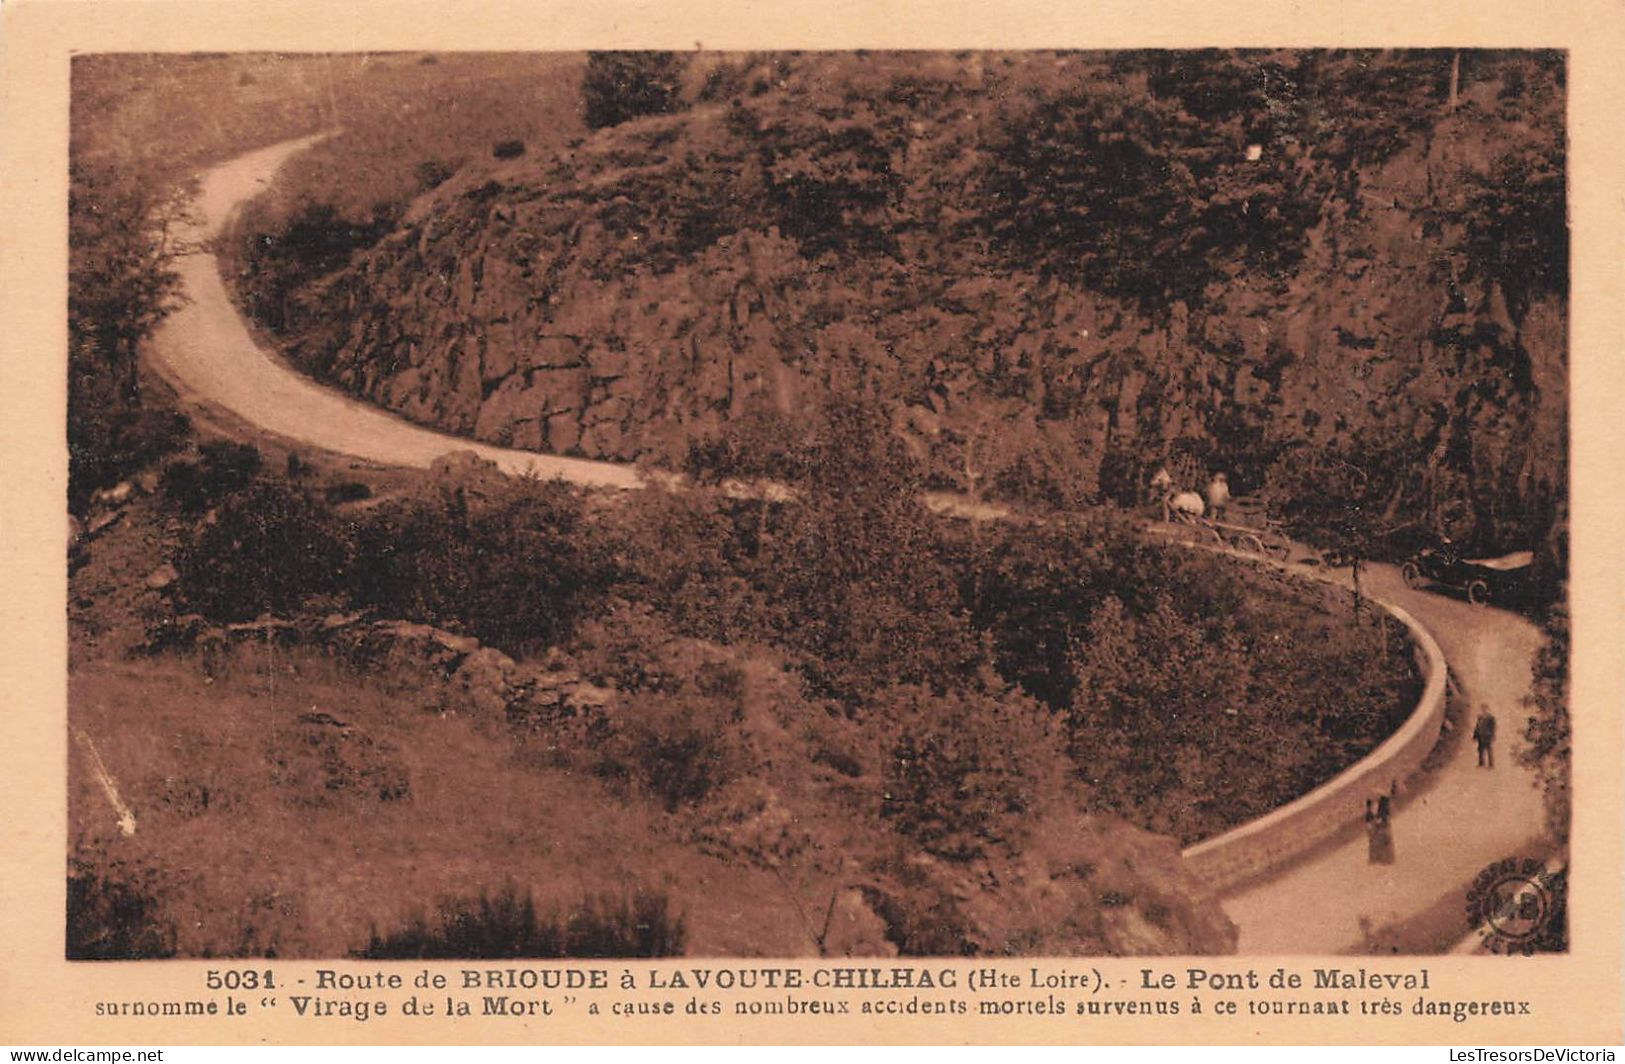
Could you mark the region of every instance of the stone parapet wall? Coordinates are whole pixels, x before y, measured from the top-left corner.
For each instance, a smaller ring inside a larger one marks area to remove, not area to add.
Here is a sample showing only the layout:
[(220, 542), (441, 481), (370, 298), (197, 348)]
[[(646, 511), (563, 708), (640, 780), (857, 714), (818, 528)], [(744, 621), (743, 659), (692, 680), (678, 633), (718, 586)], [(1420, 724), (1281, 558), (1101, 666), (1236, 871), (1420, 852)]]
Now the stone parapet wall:
[(1447, 666), (1436, 640), (1413, 616), (1398, 606), (1378, 601), (1378, 605), (1408, 628), (1425, 688), (1415, 709), (1401, 728), (1365, 757), (1323, 785), (1268, 814), (1183, 850), (1187, 867), (1219, 893), (1227, 893), (1246, 882), (1293, 861), (1364, 818), (1365, 801), (1394, 788), (1419, 768), (1439, 738), (1445, 717)]

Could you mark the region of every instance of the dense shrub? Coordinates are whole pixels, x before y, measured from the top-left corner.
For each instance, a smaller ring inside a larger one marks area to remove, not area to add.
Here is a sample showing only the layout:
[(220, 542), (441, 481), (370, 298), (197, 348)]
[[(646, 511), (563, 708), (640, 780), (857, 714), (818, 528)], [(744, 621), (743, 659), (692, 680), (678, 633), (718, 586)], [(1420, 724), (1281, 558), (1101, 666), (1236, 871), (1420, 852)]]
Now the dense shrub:
[(346, 528), (332, 518), (331, 511), (301, 490), (278, 478), (259, 477), (218, 504), (213, 521), (203, 523), (177, 554), (176, 565), (181, 577), (176, 594), (180, 606), (220, 620), (245, 621), (266, 613), (285, 615), (299, 610), (314, 600), (343, 594), (351, 574), (352, 545)]
[(70, 356), (70, 373), (68, 419), (69, 476), (68, 506), (71, 512), (82, 513), (94, 490), (110, 487), (124, 478), (183, 447), (190, 434), (190, 422), (181, 412), (144, 400), (131, 403), (117, 397), (115, 390), (103, 386), (107, 382), (80, 375), (82, 365)]
[(866, 897), (885, 926), (885, 937), (896, 947), (899, 957), (937, 957), (972, 956), (978, 952), (970, 922), (960, 910), (953, 898), (940, 892), (922, 888), (919, 883), (910, 883), (910, 889), (895, 892), (867, 891)]
[(759, 500), (731, 500), (697, 492), (673, 493), (648, 492), (632, 499), (598, 525), (620, 565), (620, 593), (652, 607), (668, 620), (673, 632), (725, 644), (763, 638), (766, 609), (761, 588), (752, 579), (770, 504)]
[(67, 878), (66, 925), (66, 957), (70, 960), (140, 960), (173, 957), (176, 950), (175, 927), (159, 915), (159, 907), (151, 883), (125, 869), (104, 870), (77, 863)]
[(714, 647), (679, 636), (665, 617), (645, 604), (617, 603), (603, 616), (586, 622), (571, 644), (572, 655), (586, 676), (621, 693), (613, 711), (593, 727), (578, 748), (562, 750), (565, 756), (601, 776), (630, 783), (654, 796), (669, 811), (696, 805), (751, 771), (744, 738), (744, 677), (739, 667)]
[(353, 585), (356, 602), (386, 615), (461, 628), (491, 644), (512, 651), (554, 643), (569, 633), (578, 619), (601, 600), (613, 573), (583, 525), (580, 497), (560, 482), (511, 480), (490, 496), (455, 495), (421, 499), (376, 511), (357, 526), (357, 544), (366, 564), (357, 568)]
[(933, 695), (919, 688), (900, 687), (876, 692), (865, 716), (876, 722), (875, 731), (890, 736), (881, 815), (929, 852), (954, 860), (971, 860), (993, 847), (1016, 849), (1037, 808), (1063, 791), (1066, 778), (1053, 718), (1042, 707), (1016, 692), (998, 698), (964, 693)]
[(614, 718), (611, 733), (596, 752), (597, 770), (604, 774), (632, 778), (657, 797), (669, 812), (698, 803), (743, 773), (746, 767), (736, 744), (742, 709), (737, 698), (709, 697), (700, 694), (666, 695), (647, 693), (628, 699)]
[(988, 633), (999, 674), (1057, 710), (1069, 705), (1077, 683), (1072, 652), (1092, 617), (1108, 597), (1116, 597), (1134, 611), (1149, 609), (1160, 596), (1170, 596), (1189, 616), (1221, 616), (1239, 609), (1245, 596), (1241, 585), (1227, 565), (1145, 540), (1124, 518), (1106, 509), (1030, 524), (1002, 523), (979, 530), (974, 547), (966, 534), (942, 547), (960, 582), (962, 599), (976, 631)]
[(497, 142), (492, 147), (492, 156), (499, 160), (509, 160), (521, 157), (525, 154), (526, 148), (525, 144), (522, 140), (510, 139)]
[(730, 419), (715, 433), (690, 441), (684, 461), (684, 471), (702, 484), (715, 484), (729, 478), (748, 480), (762, 478), (793, 482), (801, 480), (805, 472), (807, 427), (789, 416), (772, 409), (752, 408)]
[(682, 917), (672, 913), (666, 894), (641, 889), (628, 896), (599, 895), (588, 899), (574, 911), (539, 912), (532, 896), (510, 885), (492, 896), (482, 892), (476, 899), (450, 898), (440, 902), (435, 918), (415, 917), (398, 930), (381, 936), (375, 929), (367, 946), (356, 954), (369, 959), (472, 959), (658, 957), (682, 955), (686, 934)]
[(1536, 771), (1544, 797), (1548, 826), (1554, 838), (1562, 842), (1568, 840), (1572, 813), (1571, 765), (1572, 761), (1572, 730), (1569, 702), (1570, 625), (1566, 596), (1551, 607), (1544, 626), (1545, 642), (1533, 662), (1533, 693), (1529, 700), (1530, 715), (1527, 722), (1525, 737), (1528, 743), (1522, 759)]
[(226, 441), (211, 441), (200, 446), (198, 460), (177, 460), (166, 466), (160, 480), (160, 487), (166, 499), (188, 515), (199, 514), (246, 487), (261, 470), (262, 460), (256, 447)]
[(218, 620), (247, 620), (262, 613), (287, 614), (317, 605), (375, 609), (384, 615), (466, 631), (493, 645), (516, 652), (558, 642), (603, 598), (616, 571), (583, 524), (580, 498), (562, 483), (504, 479), (495, 493), (429, 493), (370, 510), (352, 520), (336, 513), (333, 504), (366, 496), (363, 485), (337, 484), (318, 492), (281, 478), (249, 472), (259, 462), (256, 451), (224, 445), (208, 448), (199, 463), (176, 463), (164, 480), (172, 498), (195, 511), (213, 506), (213, 517), (198, 524), (174, 559), (181, 575), (178, 605)]
[(998, 675), (1046, 704), (1057, 716), (1059, 740), (1096, 805), (1146, 827), (1192, 841), (1245, 820), (1323, 781), (1390, 734), (1414, 704), (1418, 687), (1403, 631), (1388, 621), (1330, 606), (1341, 593), (1303, 587), (1283, 578), (1251, 576), (1231, 563), (1148, 541), (1120, 518), (1097, 514), (1024, 525), (1001, 523), (941, 541), (944, 564), (954, 567), (974, 629), (989, 640)]
[(670, 113), (680, 106), (680, 82), (686, 59), (676, 53), (659, 51), (629, 52), (602, 51), (589, 53), (581, 88), (585, 123), (589, 128), (597, 129), (618, 124), (640, 116)]

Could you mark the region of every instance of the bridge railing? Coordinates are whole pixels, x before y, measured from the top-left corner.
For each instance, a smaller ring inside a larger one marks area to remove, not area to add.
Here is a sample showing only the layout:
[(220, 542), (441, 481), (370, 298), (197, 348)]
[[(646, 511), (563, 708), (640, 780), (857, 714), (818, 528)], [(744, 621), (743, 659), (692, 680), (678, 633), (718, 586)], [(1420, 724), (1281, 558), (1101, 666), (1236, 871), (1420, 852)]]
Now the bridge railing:
[(1363, 819), (1366, 800), (1390, 792), (1420, 767), (1439, 738), (1445, 717), (1447, 669), (1443, 654), (1433, 636), (1409, 612), (1389, 603), (1373, 600), (1408, 629), (1424, 687), (1420, 700), (1403, 725), (1369, 754), (1321, 786), (1263, 816), (1183, 850), (1186, 867), (1221, 894), (1298, 859)]

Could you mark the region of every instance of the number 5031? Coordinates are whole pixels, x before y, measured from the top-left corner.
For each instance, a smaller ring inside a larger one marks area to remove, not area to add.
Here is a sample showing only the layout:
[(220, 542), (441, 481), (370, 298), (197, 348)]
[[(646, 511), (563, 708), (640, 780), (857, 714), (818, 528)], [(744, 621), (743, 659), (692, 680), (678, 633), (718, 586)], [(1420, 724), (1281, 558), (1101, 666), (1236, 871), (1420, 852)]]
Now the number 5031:
[(273, 971), (269, 969), (263, 970), (207, 970), (206, 975), (206, 987), (212, 990), (242, 990), (275, 989)]

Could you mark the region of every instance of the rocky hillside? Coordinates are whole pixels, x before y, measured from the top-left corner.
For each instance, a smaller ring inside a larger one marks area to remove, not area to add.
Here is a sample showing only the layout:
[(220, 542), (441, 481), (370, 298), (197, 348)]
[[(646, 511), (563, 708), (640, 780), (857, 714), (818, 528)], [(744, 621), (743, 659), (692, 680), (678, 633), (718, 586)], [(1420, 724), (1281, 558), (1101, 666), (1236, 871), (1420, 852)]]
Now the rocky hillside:
[(1135, 496), (1151, 467), (1170, 461), (1193, 477), (1223, 467), (1242, 491), (1265, 489), (1286, 470), (1350, 460), (1381, 485), (1388, 523), (1441, 523), (1466, 539), (1534, 541), (1558, 518), (1565, 481), (1567, 235), (1564, 223), (1563, 66), (1545, 53), (1402, 53), (831, 54), (709, 57), (689, 73), (681, 110), (629, 120), (576, 139), (567, 150), (471, 164), (416, 200), (374, 245), (292, 292), (281, 327), (292, 356), (311, 372), (421, 422), (492, 442), (595, 457), (681, 463), (697, 441), (757, 430), (761, 447), (811, 418), (832, 394), (878, 398), (939, 484), (1054, 503)]
[[(231, 567), (230, 557), (321, 554), (323, 544), (370, 525), (426, 565), (405, 596), (423, 603), (452, 587), (492, 589), (518, 617), (526, 600), (563, 612), (513, 550), (413, 548), (453, 510), (469, 525), (453, 534), (484, 548), (494, 512), (532, 489), (569, 511), (565, 488), (517, 483), (467, 455), (449, 458), (393, 496), (320, 503), (334, 484), (304, 466), (300, 487), (262, 475), (250, 449), (214, 446), (98, 507), (94, 533), (71, 578), (71, 724), (96, 739), (142, 829), (125, 836), (85, 757), (70, 760), (69, 950), (75, 956), (342, 956), (411, 938), (425, 918), (524, 888), (544, 913), (655, 889), (687, 939), (663, 948), (698, 956), (1096, 955), (1233, 953), (1237, 934), (1209, 887), (1184, 867), (1177, 841), (1112, 815), (1072, 782), (1047, 712), (1005, 685), (938, 696), (918, 685), (873, 691), (861, 713), (845, 713), (809, 693), (795, 654), (757, 643), (724, 644), (684, 635), (649, 603), (599, 604), (570, 639), (532, 655), (510, 655), (486, 639), (504, 634), (461, 610), (424, 624), (403, 597), (388, 609), (335, 593), (301, 594), (300, 582), (360, 566)], [(682, 521), (630, 520), (647, 539), (631, 554), (658, 566), (656, 540), (683, 542)], [(363, 577), (372, 585), (405, 583), (386, 563)], [(702, 572), (692, 543), (680, 545), (690, 576)], [(526, 510), (524, 540), (537, 543), (537, 511)], [(597, 524), (578, 531), (583, 542), (615, 535)], [(688, 500), (652, 496), (643, 504), (681, 508)], [(498, 562), (479, 574), (461, 568), (477, 557)], [(265, 455), (264, 467), (287, 468), (281, 453)]]

